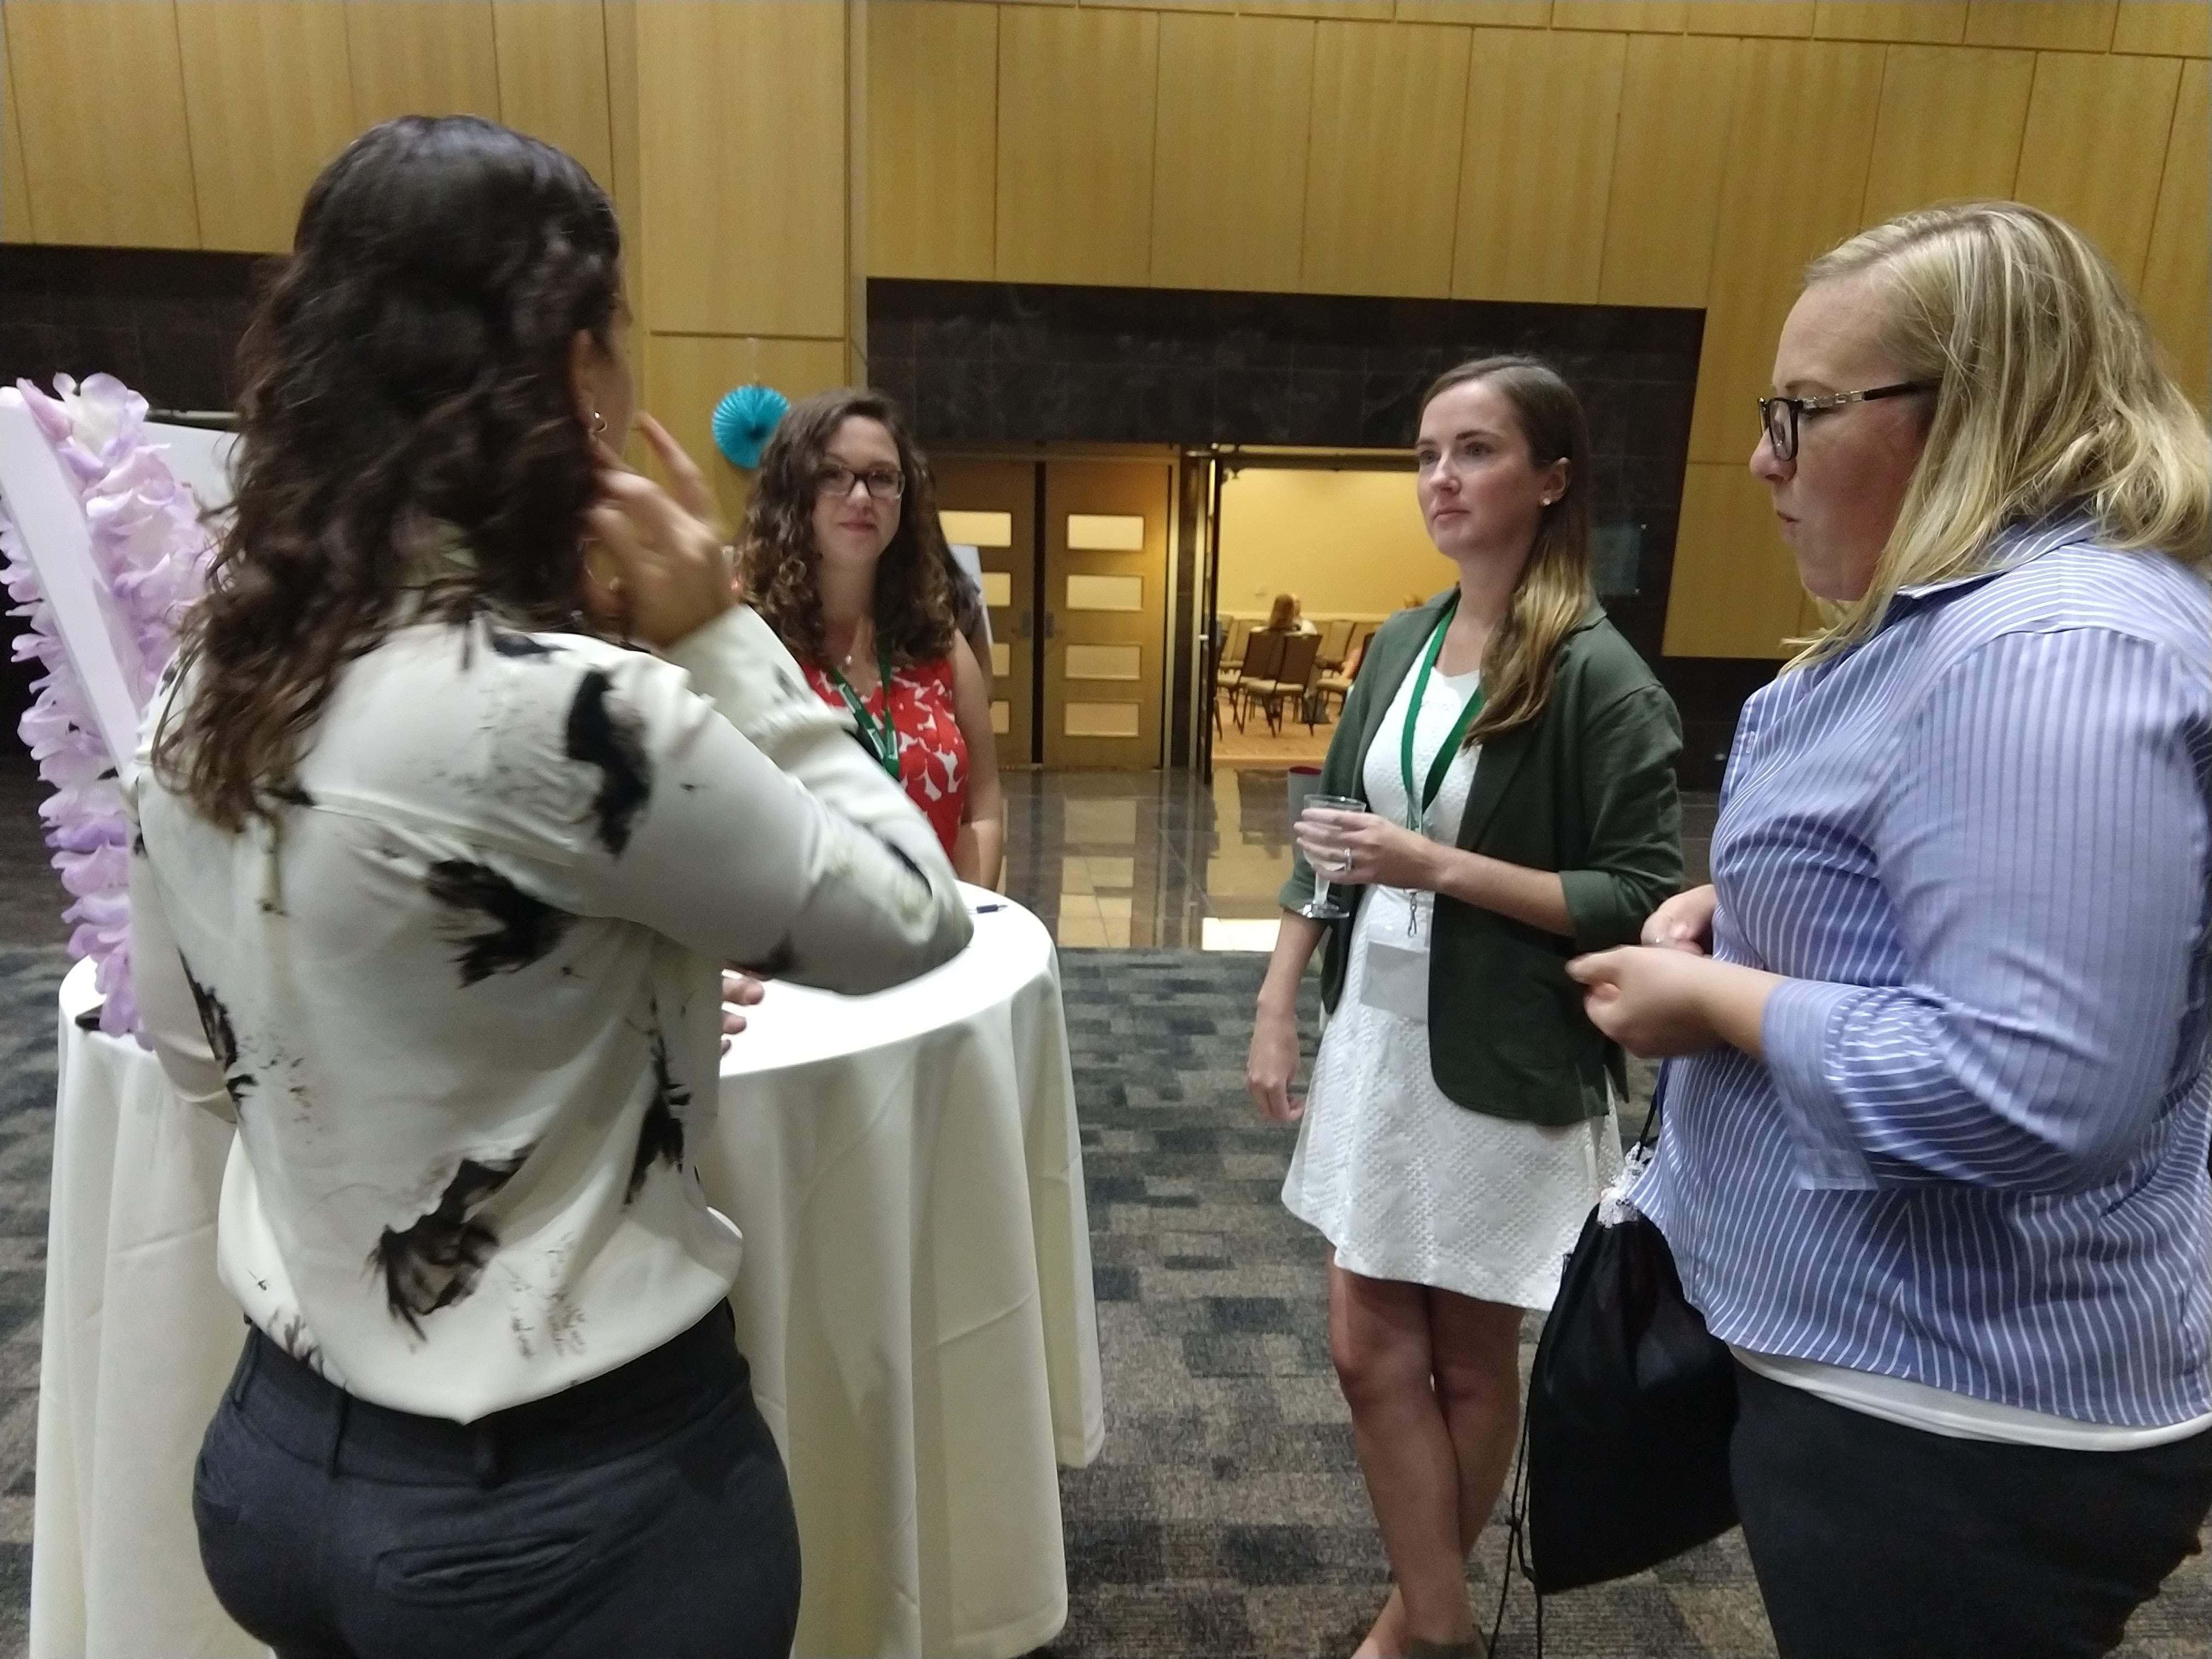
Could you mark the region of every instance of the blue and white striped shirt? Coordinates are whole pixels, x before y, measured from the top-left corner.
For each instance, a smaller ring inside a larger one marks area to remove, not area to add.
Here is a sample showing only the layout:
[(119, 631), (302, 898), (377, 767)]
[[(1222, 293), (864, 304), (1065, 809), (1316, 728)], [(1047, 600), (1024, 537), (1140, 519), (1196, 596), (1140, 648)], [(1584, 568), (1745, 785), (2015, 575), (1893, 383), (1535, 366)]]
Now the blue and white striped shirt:
[(2081, 1422), (2148, 1427), (2179, 1423), (2212, 1408), (2212, 1197), (2206, 1168), (2212, 1124), (2212, 589), (2166, 558), (2100, 550), (2082, 520), (2008, 535), (1988, 573), (1901, 593), (1880, 631), (1842, 656), (1781, 678), (1745, 708), (1713, 845), (1716, 956), (1785, 975), (1766, 1007), (1763, 1062), (1723, 1048), (1674, 1066), (1657, 1157), (1632, 1197), (1669, 1239), (1686, 1293), (1719, 1338), (1742, 1348), (1869, 1371)]

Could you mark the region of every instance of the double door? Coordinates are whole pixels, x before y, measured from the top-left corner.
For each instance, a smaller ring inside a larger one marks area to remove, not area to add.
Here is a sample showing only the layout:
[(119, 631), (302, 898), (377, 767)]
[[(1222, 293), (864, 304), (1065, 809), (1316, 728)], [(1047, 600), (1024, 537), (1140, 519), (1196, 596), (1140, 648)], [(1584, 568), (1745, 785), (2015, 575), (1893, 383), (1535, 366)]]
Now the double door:
[(1163, 708), (1169, 663), (1167, 617), (1174, 463), (1153, 458), (1012, 460), (945, 457), (935, 461), (938, 505), (949, 542), (977, 547), (982, 565), (993, 638), (993, 717), (1001, 766), (1151, 769), (1162, 764)]

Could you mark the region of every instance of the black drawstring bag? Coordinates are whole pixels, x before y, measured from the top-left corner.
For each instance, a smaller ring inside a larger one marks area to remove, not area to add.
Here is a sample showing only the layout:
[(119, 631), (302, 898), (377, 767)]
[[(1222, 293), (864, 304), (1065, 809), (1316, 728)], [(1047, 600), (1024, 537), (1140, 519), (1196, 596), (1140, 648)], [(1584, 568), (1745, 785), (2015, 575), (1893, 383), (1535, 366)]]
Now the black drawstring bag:
[[(1524, 1424), (1526, 1494), (1521, 1566), (1540, 1597), (1641, 1572), (1716, 1537), (1737, 1522), (1727, 1455), (1737, 1407), (1733, 1357), (1685, 1298), (1669, 1247), (1657, 1228), (1641, 1214), (1601, 1203), (1586, 1221), (1541, 1334), (1534, 1364)], [(1632, 1161), (1640, 1161), (1656, 1138), (1667, 1082), (1663, 1069), (1649, 1118)]]

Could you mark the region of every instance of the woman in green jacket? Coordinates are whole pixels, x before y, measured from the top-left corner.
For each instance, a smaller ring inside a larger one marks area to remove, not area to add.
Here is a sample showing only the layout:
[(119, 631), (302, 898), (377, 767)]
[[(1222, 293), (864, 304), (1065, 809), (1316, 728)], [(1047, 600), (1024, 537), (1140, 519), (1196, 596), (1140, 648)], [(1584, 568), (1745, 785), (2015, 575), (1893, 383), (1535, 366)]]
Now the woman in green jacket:
[[(1518, 1428), (1517, 1337), (1523, 1308), (1547, 1309), (1584, 1216), (1620, 1167), (1620, 1053), (1589, 1024), (1565, 964), (1576, 953), (1635, 940), (1644, 918), (1679, 886), (1678, 722), (1670, 700), (1595, 602), (1589, 578), (1588, 437), (1581, 405), (1556, 372), (1529, 358), (1471, 362), (1442, 377), (1425, 398), (1418, 444), (1418, 495), (1432, 541), (1459, 572), (1454, 589), (1386, 623), (1371, 644), (1332, 743), (1320, 787), (1371, 810), (1312, 812), (1304, 821), (1279, 940), (1258, 1003), (1247, 1082), (1264, 1116), (1301, 1126), (1283, 1200), (1329, 1239), (1331, 1346), (1396, 1587), (1359, 1655), (1473, 1653), (1462, 1559), (1500, 1492)], [(1295, 1101), (1297, 982), (1324, 937), (1326, 1026), (1307, 1103)], [(1353, 912), (1334, 924), (1304, 917), (1316, 862)]]

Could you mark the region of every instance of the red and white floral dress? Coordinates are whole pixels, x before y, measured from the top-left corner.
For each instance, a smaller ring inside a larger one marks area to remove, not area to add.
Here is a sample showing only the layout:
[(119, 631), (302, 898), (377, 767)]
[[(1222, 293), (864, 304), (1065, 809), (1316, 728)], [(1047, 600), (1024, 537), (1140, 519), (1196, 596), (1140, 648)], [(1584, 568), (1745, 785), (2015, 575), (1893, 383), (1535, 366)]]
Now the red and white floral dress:
[[(890, 716), (896, 735), (899, 779), (907, 793), (929, 820), (949, 857), (953, 851), (963, 817), (968, 780), (968, 748), (955, 713), (953, 664), (949, 656), (921, 663), (893, 666), (890, 680)], [(824, 666), (809, 663), (805, 669), (809, 683), (827, 704), (842, 709), (848, 706), (835, 675)], [(880, 731), (885, 713), (884, 691), (880, 686), (862, 699), (862, 707)]]

